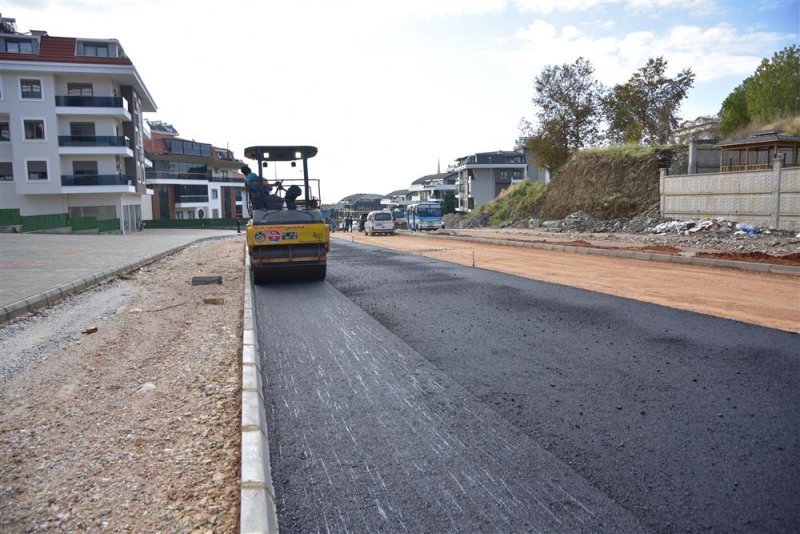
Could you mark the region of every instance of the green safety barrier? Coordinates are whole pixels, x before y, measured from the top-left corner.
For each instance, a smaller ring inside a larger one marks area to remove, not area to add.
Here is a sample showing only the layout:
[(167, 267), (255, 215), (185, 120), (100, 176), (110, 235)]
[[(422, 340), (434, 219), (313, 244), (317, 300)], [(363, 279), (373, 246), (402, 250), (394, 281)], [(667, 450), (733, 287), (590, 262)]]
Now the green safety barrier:
[(14, 226), (21, 225), (22, 221), (19, 209), (0, 209), (0, 226)]
[(70, 219), (70, 225), (74, 233), (75, 232), (90, 230), (94, 230), (98, 228), (98, 222), (96, 217), (92, 216), (88, 216), (86, 217), (74, 217)]
[(68, 215), (65, 212), (60, 214), (52, 214), (40, 215), (22, 216), (20, 217), (23, 228), (23, 232), (32, 232), (58, 228), (62, 228), (69, 227)]
[(111, 232), (118, 232), (121, 230), (120, 225), (120, 221), (117, 217), (116, 219), (112, 219), (100, 220), (97, 221), (97, 228), (100, 233)]

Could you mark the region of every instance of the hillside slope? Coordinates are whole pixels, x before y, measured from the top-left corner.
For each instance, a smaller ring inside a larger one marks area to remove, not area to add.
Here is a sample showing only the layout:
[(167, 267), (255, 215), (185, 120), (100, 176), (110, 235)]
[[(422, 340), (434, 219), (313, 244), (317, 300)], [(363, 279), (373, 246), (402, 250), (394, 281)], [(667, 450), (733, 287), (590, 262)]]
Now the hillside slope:
[(544, 219), (561, 219), (574, 212), (582, 210), (599, 219), (631, 218), (659, 201), (659, 167), (668, 166), (674, 154), (672, 149), (641, 147), (613, 147), (607, 149), (586, 151), (576, 154), (556, 175), (534, 207), (535, 216)]

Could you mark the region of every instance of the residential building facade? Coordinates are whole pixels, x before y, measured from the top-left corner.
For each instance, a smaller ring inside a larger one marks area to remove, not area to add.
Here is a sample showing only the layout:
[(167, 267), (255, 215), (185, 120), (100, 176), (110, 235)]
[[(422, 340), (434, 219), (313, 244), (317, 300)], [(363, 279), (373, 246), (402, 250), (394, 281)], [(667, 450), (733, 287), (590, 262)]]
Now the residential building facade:
[(19, 209), (22, 216), (67, 213), (73, 217), (95, 217), (99, 220), (118, 219), (122, 233), (131, 233), (141, 227), (143, 201), (149, 205), (144, 172), (149, 164), (145, 157), (144, 141), (150, 134), (145, 125), (143, 113), (156, 111), (156, 104), (133, 64), (117, 40), (50, 36), (45, 32), (17, 33), (13, 19), (0, 19), (0, 209)]
[(451, 192), (455, 193), (457, 189), (456, 183), (459, 175), (453, 171), (449, 171), (444, 173), (438, 173), (424, 176), (412, 182), (408, 190), (410, 198), (408, 199), (416, 202), (432, 200), (443, 200), (446, 193)]
[(524, 153), (513, 151), (497, 151), (493, 152), (478, 153), (458, 158), (451, 170), (457, 175), (456, 186), (456, 212), (468, 212), (493, 199), (503, 190), (526, 179), (527, 165)]
[(146, 219), (192, 219), (249, 217), (244, 195), (244, 178), (239, 171), (244, 162), (236, 159), (229, 149), (181, 138), (173, 125), (153, 120), (150, 124), (153, 137), (144, 144), (148, 159), (152, 161), (152, 167), (146, 170), (146, 183), (153, 193)]

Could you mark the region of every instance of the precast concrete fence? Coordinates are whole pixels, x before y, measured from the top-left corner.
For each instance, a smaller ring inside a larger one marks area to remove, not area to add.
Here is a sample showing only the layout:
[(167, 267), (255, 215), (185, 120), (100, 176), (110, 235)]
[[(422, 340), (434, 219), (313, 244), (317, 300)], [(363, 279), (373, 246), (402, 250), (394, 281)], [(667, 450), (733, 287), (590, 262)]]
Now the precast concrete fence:
[(772, 169), (708, 174), (668, 175), (666, 169), (661, 168), (660, 185), (660, 208), (662, 216), (682, 220), (702, 218), (715, 218), (740, 222), (752, 225), (796, 232), (800, 232), (800, 167), (784, 167), (782, 158), (774, 158)]

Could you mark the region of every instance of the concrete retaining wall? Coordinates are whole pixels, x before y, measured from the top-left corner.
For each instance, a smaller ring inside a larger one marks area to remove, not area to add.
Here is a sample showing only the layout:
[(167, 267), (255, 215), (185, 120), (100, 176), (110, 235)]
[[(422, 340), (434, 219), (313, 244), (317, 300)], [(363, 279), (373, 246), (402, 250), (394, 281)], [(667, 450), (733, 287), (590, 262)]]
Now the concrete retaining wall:
[(800, 167), (784, 168), (782, 159), (777, 159), (771, 170), (666, 176), (666, 170), (662, 169), (660, 184), (661, 212), (663, 216), (682, 220), (698, 218), (720, 218), (760, 226), (792, 231), (800, 231)]

